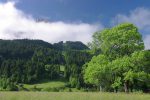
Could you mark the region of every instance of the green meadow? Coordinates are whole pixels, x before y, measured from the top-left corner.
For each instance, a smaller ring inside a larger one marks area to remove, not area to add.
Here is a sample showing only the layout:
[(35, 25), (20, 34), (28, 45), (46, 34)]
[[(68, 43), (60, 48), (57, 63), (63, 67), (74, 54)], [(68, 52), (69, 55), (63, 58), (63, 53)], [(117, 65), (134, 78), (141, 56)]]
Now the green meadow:
[(33, 84), (22, 84), (22, 87), (21, 87), (18, 85), (19, 92), (20, 91), (24, 92), (22, 91), (27, 91), (30, 92), (28, 91), (32, 92), (30, 91), (34, 92), (32, 91), (37, 92), (41, 92), (39, 91), (44, 92), (82, 92), (85, 90), (81, 89), (80, 90), (76, 88), (72, 88), (66, 87), (67, 81), (64, 79), (60, 79), (58, 80), (53, 80), (51, 81), (47, 80), (43, 80), (37, 83)]
[(148, 94), (133, 94), (117, 93), (108, 93), (92, 92), (94, 93), (88, 92), (0, 92), (0, 100), (150, 100), (150, 95)]
[(34, 88), (36, 88), (42, 90), (49, 88), (55, 88), (64, 87), (65, 85), (65, 81), (56, 80), (54, 81), (49, 81), (45, 80), (45, 81), (35, 84), (24, 84), (24, 86), (22, 86), (26, 89), (31, 90)]

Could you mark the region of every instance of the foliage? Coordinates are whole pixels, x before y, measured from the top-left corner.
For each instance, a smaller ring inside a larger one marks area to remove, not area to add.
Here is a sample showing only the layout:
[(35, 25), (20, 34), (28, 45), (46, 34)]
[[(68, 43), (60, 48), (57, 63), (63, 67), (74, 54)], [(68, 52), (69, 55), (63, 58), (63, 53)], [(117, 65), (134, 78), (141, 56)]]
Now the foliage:
[(99, 32), (94, 33), (93, 38), (93, 43), (92, 41), (93, 47), (98, 48), (100, 48), (104, 54), (108, 56), (112, 59), (114, 59), (118, 57), (121, 57), (125, 55), (129, 55), (135, 51), (143, 50), (144, 46), (144, 45), (141, 35), (138, 31), (138, 30), (134, 25), (129, 23), (124, 23), (126, 24), (121, 24), (112, 28), (108, 29), (105, 29)]
[(150, 77), (150, 72), (149, 68), (150, 64), (149, 60), (150, 58), (150, 51), (144, 51), (144, 46), (142, 38), (138, 30), (133, 24), (125, 23), (124, 23), (110, 29), (104, 29), (104, 30), (100, 32), (96, 32), (93, 36), (94, 39), (92, 43), (93, 47), (97, 47), (102, 50), (102, 54), (100, 54), (97, 56), (93, 57), (84, 70), (84, 78), (86, 83), (90, 83), (97, 86), (98, 87), (103, 88), (104, 91), (112, 91), (112, 87), (117, 93), (118, 89), (121, 91), (123, 91), (120, 89), (124, 88), (124, 91), (127, 92), (135, 90), (141, 90), (145, 92), (149, 91), (148, 89), (150, 88), (149, 85), (150, 80), (149, 75)]
[[(68, 41), (65, 43), (62, 42), (53, 44), (53, 45), (49, 43), (39, 40), (30, 40), (24, 39), (22, 40), (0, 40), (0, 77), (4, 78), (5, 80), (10, 79), (12, 83), (18, 83), (16, 84), (25, 83), (32, 84), (44, 79), (54, 80), (55, 79), (60, 79), (64, 77), (67, 79), (72, 76), (76, 78), (76, 80), (78, 80), (81, 79), (80, 73), (81, 73), (82, 65), (87, 61), (89, 61), (86, 59), (90, 59), (90, 54), (85, 50), (88, 50), (88, 47), (81, 42), (74, 42)], [(64, 71), (60, 70), (61, 66), (64, 66)], [(73, 86), (80, 85), (78, 82)], [(1, 83), (0, 87), (4, 87)], [(78, 75), (80, 78), (78, 79)], [(5, 86), (6, 90), (7, 86)]]

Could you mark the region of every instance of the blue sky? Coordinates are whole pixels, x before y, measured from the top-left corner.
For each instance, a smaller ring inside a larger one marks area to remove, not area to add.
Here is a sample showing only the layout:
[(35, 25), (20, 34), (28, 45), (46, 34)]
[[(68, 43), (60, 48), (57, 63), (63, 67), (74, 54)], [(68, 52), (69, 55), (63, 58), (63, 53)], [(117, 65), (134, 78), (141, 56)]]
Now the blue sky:
[(142, 7), (149, 8), (150, 6), (150, 1), (148, 0), (19, 0), (19, 2), (17, 5), (17, 7), (25, 12), (33, 15), (37, 17), (45, 17), (50, 19), (48, 20), (55, 21), (61, 20), (66, 21), (79, 21), (91, 23), (95, 23), (101, 22), (104, 24), (109, 25), (110, 20), (114, 17), (119, 13), (123, 14), (127, 14), (132, 10), (137, 8), (138, 7)]
[[(134, 24), (138, 27), (141, 34), (145, 43), (146, 49), (150, 49), (150, 0), (0, 0), (0, 22), (2, 23), (0, 26), (0, 39), (15, 39), (22, 38), (37, 39), (41, 39), (52, 43), (60, 41), (69, 41), (67, 40), (76, 41), (81, 41), (85, 43), (92, 41), (92, 34), (97, 31), (101, 30), (107, 27), (111, 27), (119, 23), (126, 22), (130, 22)], [(36, 19), (45, 19), (49, 22), (37, 22)]]

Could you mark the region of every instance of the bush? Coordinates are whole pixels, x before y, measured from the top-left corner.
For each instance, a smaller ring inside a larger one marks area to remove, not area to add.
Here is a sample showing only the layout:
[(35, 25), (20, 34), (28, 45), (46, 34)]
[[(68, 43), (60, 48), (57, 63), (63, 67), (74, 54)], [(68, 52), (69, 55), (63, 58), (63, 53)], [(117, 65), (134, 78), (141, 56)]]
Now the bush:
[(49, 88), (45, 88), (40, 91), (54, 92), (58, 92), (62, 91), (60, 92), (64, 91), (65, 87), (47, 87)]
[(77, 78), (73, 77), (70, 77), (69, 81), (71, 85), (71, 87), (76, 87), (77, 83), (78, 83)]
[(34, 88), (29, 89), (32, 91), (41, 91), (41, 88), (37, 88), (35, 84), (33, 87)]
[(48, 87), (50, 88), (46, 88), (42, 89), (42, 91), (53, 92), (59, 92), (59, 89), (58, 88), (54, 88)]
[(71, 84), (69, 83), (65, 83), (65, 87), (71, 88)]
[(18, 87), (12, 83), (11, 83), (8, 85), (7, 86), (6, 90), (11, 91), (18, 91)]

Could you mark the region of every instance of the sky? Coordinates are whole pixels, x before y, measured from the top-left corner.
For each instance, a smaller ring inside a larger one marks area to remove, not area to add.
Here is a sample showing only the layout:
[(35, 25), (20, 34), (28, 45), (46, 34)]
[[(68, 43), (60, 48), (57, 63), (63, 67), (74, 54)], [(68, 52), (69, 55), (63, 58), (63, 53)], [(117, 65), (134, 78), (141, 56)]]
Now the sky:
[[(101, 30), (108, 27), (112, 27), (119, 23), (126, 22), (130, 22), (134, 24), (138, 27), (140, 32), (142, 35), (145, 45), (145, 49), (150, 49), (150, 0), (0, 0), (0, 23), (1, 21), (0, 30), (0, 39), (20, 39), (24, 38), (35, 39), (41, 39), (48, 42), (53, 43), (61, 41), (81, 41), (86, 44), (92, 40), (92, 34), (97, 31)], [(37, 21), (37, 19), (43, 20), (45, 21)]]

